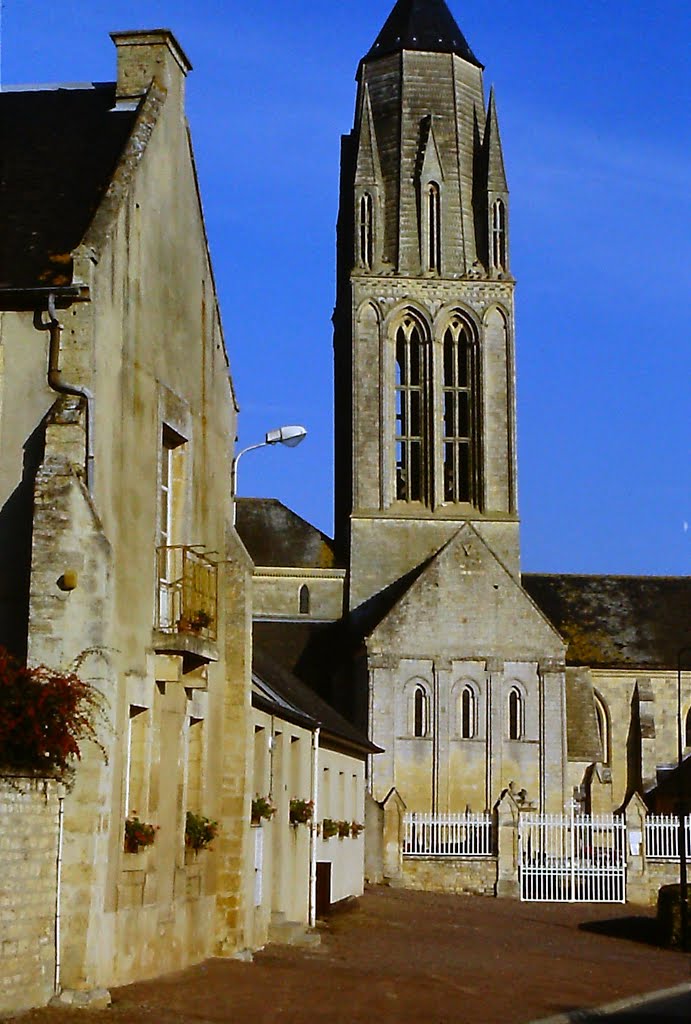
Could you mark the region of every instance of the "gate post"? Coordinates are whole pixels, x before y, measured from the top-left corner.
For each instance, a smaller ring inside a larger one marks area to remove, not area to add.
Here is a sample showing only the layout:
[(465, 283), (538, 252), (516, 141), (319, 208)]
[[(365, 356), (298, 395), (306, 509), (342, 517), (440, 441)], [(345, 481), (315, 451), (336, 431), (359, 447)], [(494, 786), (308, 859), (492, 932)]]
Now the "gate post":
[(383, 813), (383, 872), (384, 880), (393, 887), (403, 885), (403, 822), (406, 806), (399, 793), (394, 786), (382, 803)]
[(494, 809), (497, 844), (497, 878), (495, 893), (497, 897), (520, 898), (519, 875), (519, 829), (520, 813), (519, 806), (510, 789), (504, 792)]
[(624, 814), (626, 825), (626, 856), (627, 876), (626, 880), (627, 890), (627, 898), (637, 903), (649, 904), (650, 900), (649, 884), (645, 853), (645, 824), (648, 811), (644, 802), (638, 793), (634, 793), (624, 809)]

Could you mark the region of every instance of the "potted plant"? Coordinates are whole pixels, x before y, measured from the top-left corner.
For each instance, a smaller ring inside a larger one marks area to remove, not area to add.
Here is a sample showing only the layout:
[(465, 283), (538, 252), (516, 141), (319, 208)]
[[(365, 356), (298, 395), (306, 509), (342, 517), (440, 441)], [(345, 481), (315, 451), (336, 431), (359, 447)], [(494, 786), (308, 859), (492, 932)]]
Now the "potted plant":
[(276, 812), (276, 808), (271, 803), (269, 798), (257, 795), (252, 801), (251, 808), (251, 824), (256, 825), (261, 824), (262, 819), (270, 820)]
[(325, 818), (322, 823), (322, 837), (326, 840), (337, 835), (338, 833), (338, 822), (328, 818)]
[(351, 837), (356, 838), (364, 831), (365, 827), (364, 825), (353, 820), (350, 824), (350, 833)]
[(180, 631), (187, 632), (198, 633), (205, 629), (209, 629), (213, 622), (213, 617), (209, 612), (201, 608), (182, 615), (178, 621), (178, 627)]
[(338, 820), (340, 821), (336, 822), (338, 835), (339, 838), (346, 838), (350, 836), (351, 832), (351, 822), (343, 820)]
[(218, 833), (218, 823), (205, 816), (188, 811), (186, 815), (185, 834), (185, 845), (196, 853), (204, 849), (210, 848), (211, 843)]
[(291, 825), (308, 824), (312, 818), (314, 809), (314, 805), (313, 801), (296, 798), (290, 799), (289, 819)]
[(142, 822), (139, 818), (136, 811), (133, 811), (133, 816), (126, 819), (125, 824), (124, 849), (126, 853), (137, 854), (139, 850), (152, 845), (155, 841), (157, 831), (158, 827), (148, 823)]

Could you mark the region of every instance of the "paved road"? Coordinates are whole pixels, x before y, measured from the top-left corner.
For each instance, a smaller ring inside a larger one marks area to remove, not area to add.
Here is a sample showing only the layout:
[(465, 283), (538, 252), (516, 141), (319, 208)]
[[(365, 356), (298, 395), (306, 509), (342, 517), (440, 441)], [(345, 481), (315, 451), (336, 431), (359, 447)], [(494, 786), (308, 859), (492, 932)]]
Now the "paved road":
[(655, 947), (653, 913), (628, 906), (596, 906), (524, 904), (510, 900), (433, 894), (375, 887), (351, 911), (334, 916), (321, 928), (322, 942), (318, 948), (268, 947), (250, 963), (216, 959), (176, 974), (113, 991), (113, 1008), (89, 1012), (87, 1022), (83, 1010), (40, 1010), (21, 1018), (18, 1024), (306, 1024), (491, 1024), (518, 1024), (581, 1010), (581, 1023), (586, 1012), (639, 993), (671, 988), (689, 980), (690, 956)]

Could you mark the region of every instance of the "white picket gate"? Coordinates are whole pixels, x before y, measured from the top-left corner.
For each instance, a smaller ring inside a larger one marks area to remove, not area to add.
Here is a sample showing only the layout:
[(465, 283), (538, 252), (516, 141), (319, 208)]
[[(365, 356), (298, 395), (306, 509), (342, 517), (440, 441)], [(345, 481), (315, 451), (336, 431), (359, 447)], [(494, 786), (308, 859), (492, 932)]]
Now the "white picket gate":
[(403, 850), (404, 856), (465, 857), (491, 857), (493, 852), (492, 837), (492, 815), (484, 813), (436, 814), (410, 813), (404, 816), (404, 829)]
[[(672, 815), (648, 815), (645, 822), (645, 853), (647, 858), (651, 860), (672, 861), (680, 859), (680, 836), (679, 817)], [(686, 816), (684, 820), (685, 834), (685, 849), (687, 858), (691, 860), (691, 816)]]
[(623, 818), (611, 815), (593, 816), (577, 815), (573, 807), (569, 814), (539, 814), (522, 817), (519, 827), (519, 867), (520, 893), (522, 901), (557, 902), (582, 902), (623, 903), (626, 899), (626, 825)]

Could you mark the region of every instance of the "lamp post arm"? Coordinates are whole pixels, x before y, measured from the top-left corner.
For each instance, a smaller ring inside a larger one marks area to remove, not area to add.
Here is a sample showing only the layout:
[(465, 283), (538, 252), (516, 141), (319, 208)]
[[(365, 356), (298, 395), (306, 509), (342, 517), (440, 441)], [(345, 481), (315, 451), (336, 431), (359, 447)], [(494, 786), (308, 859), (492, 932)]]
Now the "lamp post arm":
[(269, 442), (265, 441), (248, 446), (243, 449), (233, 458), (231, 466), (231, 499), (233, 503), (233, 524), (235, 524), (236, 518), (237, 477), (238, 464), (242, 456), (248, 452), (254, 450), (267, 446)]

